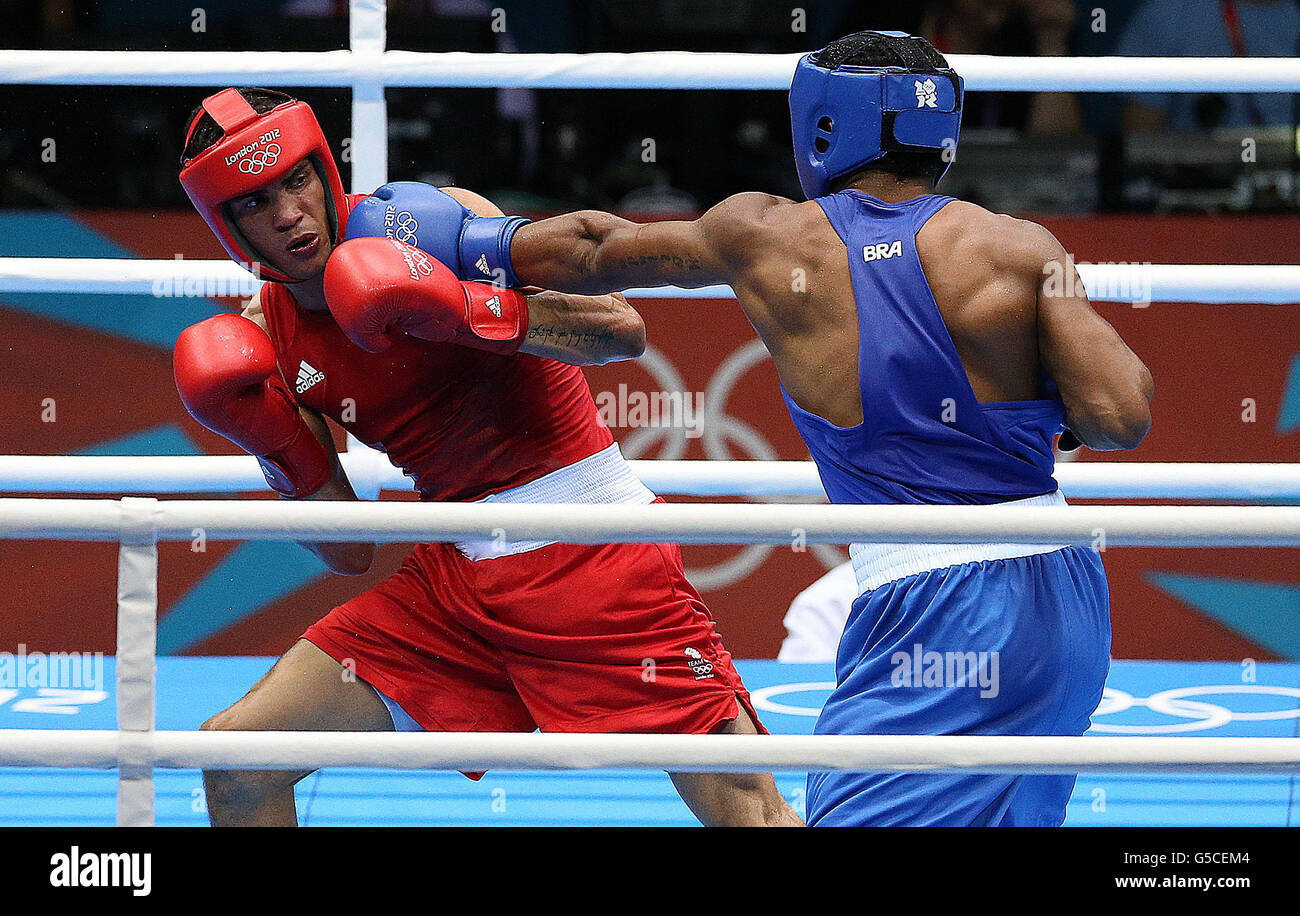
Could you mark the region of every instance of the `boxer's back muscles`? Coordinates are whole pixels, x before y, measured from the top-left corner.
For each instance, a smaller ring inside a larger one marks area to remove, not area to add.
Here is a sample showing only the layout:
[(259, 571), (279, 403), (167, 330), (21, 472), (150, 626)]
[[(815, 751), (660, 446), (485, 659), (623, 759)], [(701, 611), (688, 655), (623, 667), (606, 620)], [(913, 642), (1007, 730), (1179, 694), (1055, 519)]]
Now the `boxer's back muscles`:
[[(695, 221), (634, 224), (604, 213), (580, 212), (525, 226), (516, 235), (512, 251), (517, 275), (555, 288), (591, 293), (654, 282), (694, 287), (727, 282), (770, 351), (784, 387), (797, 405), (839, 426), (855, 426), (864, 418), (858, 382), (858, 320), (848, 259), (888, 258), (891, 251), (848, 252), (820, 206), (751, 192), (726, 199)], [(1097, 449), (1134, 448), (1149, 428), (1150, 374), (1112, 328), (1092, 309), (1063, 248), (1046, 228), (953, 200), (922, 226), (915, 241), (925, 275), (978, 401), (985, 402), (1040, 398), (1040, 375), (1045, 371), (1058, 384), (1070, 427), (1085, 444)], [(572, 269), (575, 259), (582, 265), (577, 277)]]

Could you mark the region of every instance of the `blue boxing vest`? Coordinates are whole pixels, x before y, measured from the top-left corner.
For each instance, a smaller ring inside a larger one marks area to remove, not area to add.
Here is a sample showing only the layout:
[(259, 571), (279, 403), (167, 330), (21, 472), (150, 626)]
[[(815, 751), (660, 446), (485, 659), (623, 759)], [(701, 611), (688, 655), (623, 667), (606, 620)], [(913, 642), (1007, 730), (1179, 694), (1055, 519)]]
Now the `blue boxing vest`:
[(1063, 428), (1064, 408), (1053, 382), (1043, 377), (1047, 399), (978, 403), (923, 271), (916, 248), (916, 235), (925, 223), (953, 198), (930, 194), (892, 205), (856, 191), (843, 191), (816, 199), (847, 249), (859, 330), (859, 384), (864, 419), (860, 425), (843, 429), (799, 407), (782, 388), (791, 417), (818, 467), (826, 493), (833, 503), (902, 503), (989, 504), (1053, 493), (1058, 488), (1053, 477), (1053, 436)]
[[(1083, 734), (1102, 694), (1110, 659), (1109, 594), (1100, 555), (1090, 548), (1045, 544), (883, 544), (850, 545), (859, 590), (837, 652), (836, 685), (818, 718), (816, 734)], [(845, 191), (816, 199), (847, 248), (859, 326), (859, 383), (864, 419), (858, 427), (840, 428), (800, 408), (783, 392), (793, 419), (817, 463), (827, 495), (836, 503), (907, 503), (1065, 505), (1053, 477), (1053, 436), (1061, 429), (1065, 411), (1054, 383), (1043, 377), (1044, 399), (979, 404), (920, 265), (915, 239), (921, 226), (952, 199), (932, 194), (891, 205), (857, 192)], [(814, 825), (1060, 825), (1076, 778), (1070, 775), (1036, 776), (837, 772), (809, 773), (806, 822)], [(972, 679), (899, 680), (901, 660), (926, 653), (990, 659), (991, 688), (978, 690)]]

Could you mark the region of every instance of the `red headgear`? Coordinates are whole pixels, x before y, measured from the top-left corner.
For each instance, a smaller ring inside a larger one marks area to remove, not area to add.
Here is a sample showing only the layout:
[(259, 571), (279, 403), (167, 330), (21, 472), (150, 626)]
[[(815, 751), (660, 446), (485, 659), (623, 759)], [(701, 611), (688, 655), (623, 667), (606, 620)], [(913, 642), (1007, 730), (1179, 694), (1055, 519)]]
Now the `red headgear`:
[[(186, 146), (206, 111), (223, 131), (222, 139), (183, 164), (179, 179), (190, 199), (233, 259), (250, 265), (262, 259), (241, 233), (225, 205), (230, 199), (249, 193), (281, 177), (305, 157), (312, 162), (324, 187), (332, 242), (339, 243), (346, 218), (346, 198), (338, 168), (314, 114), (306, 103), (291, 99), (259, 115), (237, 89), (229, 88), (207, 98), (187, 130)], [(293, 278), (262, 262), (260, 275), (281, 282), (295, 282)]]

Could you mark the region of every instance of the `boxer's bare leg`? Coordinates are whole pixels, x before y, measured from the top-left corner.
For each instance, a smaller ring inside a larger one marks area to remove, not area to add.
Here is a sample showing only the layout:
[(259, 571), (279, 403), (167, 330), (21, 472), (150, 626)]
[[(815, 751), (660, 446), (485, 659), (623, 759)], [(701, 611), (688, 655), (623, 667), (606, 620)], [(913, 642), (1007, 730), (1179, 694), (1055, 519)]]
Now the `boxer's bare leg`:
[[(390, 712), (373, 688), (352, 676), (344, 677), (346, 669), (313, 644), (301, 638), (240, 701), (202, 724), (205, 730), (393, 731)], [(213, 826), (297, 826), (293, 786), (311, 771), (272, 770), (268, 771), (205, 771), (204, 778), (209, 816)]]
[[(779, 792), (771, 774), (674, 773), (670, 776), (680, 795), (697, 818), (706, 826), (805, 826)], [(737, 702), (738, 715), (713, 730), (712, 734), (758, 734), (758, 730), (743, 705)]]

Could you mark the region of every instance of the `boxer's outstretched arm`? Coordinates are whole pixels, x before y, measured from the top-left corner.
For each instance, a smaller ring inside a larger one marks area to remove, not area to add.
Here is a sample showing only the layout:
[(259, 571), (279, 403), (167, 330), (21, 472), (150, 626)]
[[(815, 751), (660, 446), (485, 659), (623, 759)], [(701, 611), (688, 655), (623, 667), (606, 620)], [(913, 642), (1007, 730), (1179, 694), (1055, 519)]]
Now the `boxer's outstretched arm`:
[(746, 193), (727, 198), (695, 221), (668, 221), (640, 224), (601, 211), (579, 211), (522, 226), (513, 237), (510, 253), (513, 270), (521, 282), (550, 289), (593, 295), (632, 288), (676, 285), (687, 289), (734, 282), (746, 263), (762, 255), (763, 218), (773, 207), (790, 202), (761, 193)]
[[(577, 366), (602, 365), (616, 361), (640, 358), (646, 344), (646, 329), (641, 317), (624, 297), (605, 295), (574, 295), (575, 291), (555, 292), (543, 284), (533, 284), (533, 288), (525, 289), (528, 306), (528, 333), (519, 351)], [(495, 204), (478, 194), (461, 188), (442, 188), (445, 193), (479, 216), (500, 216), (505, 214)]]

